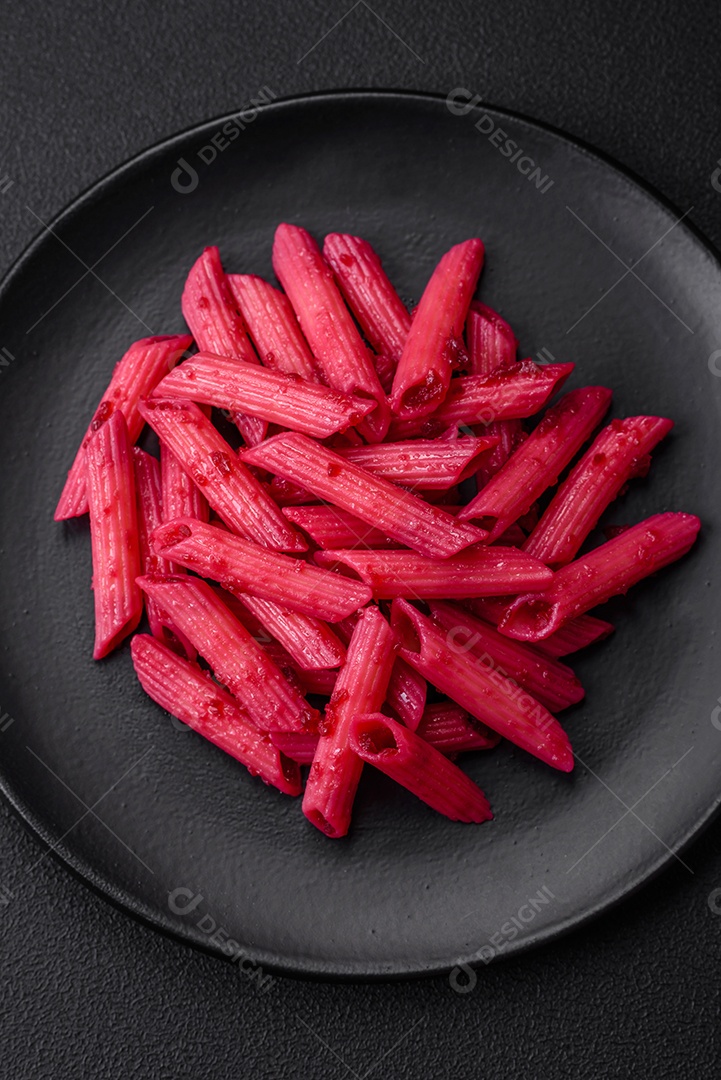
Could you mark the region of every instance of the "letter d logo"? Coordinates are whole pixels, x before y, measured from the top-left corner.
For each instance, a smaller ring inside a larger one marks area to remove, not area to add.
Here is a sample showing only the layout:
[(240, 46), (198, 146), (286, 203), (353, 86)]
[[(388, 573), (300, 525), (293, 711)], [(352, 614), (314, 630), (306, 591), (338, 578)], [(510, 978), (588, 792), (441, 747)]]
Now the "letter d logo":
[(185, 158), (181, 157), (178, 161), (178, 167), (173, 172), (171, 176), (171, 185), (179, 194), (188, 194), (193, 192), (197, 188), (199, 181), (198, 173), (187, 161)]
[(477, 976), (474, 970), (468, 965), (464, 963), (453, 968), (449, 976), (449, 983), (451, 987), (456, 993), (463, 994), (471, 992), (475, 987), (477, 983)]
[(721, 698), (719, 698), (718, 703), (712, 711), (711, 714), (711, 723), (717, 730), (721, 731)]
[(717, 163), (717, 167), (711, 175), (710, 182), (715, 191), (721, 193), (721, 158)]
[(178, 887), (169, 893), (168, 898), (168, 904), (169, 908), (174, 914), (183, 915), (187, 915), (193, 912), (203, 900), (202, 894), (196, 894), (190, 889), (183, 887)]

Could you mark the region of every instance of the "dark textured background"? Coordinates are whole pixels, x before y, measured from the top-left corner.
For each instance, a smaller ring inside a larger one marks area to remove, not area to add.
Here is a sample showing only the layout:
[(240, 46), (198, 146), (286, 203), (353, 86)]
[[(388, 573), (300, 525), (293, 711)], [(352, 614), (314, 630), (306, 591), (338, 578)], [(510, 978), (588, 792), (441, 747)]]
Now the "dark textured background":
[[(0, 891), (0, 935), (2, 963), (0, 1074), (1, 1078), (227, 1077), (492, 1077), (718, 1077), (721, 915), (711, 909), (721, 883), (720, 822), (684, 855), (695, 877), (677, 865), (631, 900), (589, 927), (547, 948), (482, 969), (473, 992), (459, 996), (445, 979), (379, 985), (327, 984), (275, 978), (263, 994), (234, 968), (161, 936), (108, 906), (46, 856), (4, 806), (0, 807), (0, 888), (13, 881), (13, 898)], [(5, 270), (37, 230), (28, 206), (46, 221), (82, 189), (126, 158), (176, 130), (237, 108), (265, 84), (278, 96), (343, 87), (409, 88), (440, 92), (464, 85), (487, 100), (559, 126), (606, 151), (653, 183), (721, 247), (721, 182), (712, 182), (721, 152), (718, 60), (721, 28), (717, 3), (659, 3), (634, 9), (621, 3), (430, 3), (269, 3), (256, 8), (213, 0), (156, 4), (57, 0), (42, 9), (4, 3), (0, 106), (3, 136), (0, 158), (0, 267)]]

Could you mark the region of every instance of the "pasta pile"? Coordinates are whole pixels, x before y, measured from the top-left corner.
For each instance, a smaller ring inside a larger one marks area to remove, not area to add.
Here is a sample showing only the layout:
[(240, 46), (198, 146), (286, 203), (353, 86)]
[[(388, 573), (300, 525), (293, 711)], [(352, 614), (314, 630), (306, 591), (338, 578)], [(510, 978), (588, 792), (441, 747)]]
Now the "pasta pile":
[[(284, 292), (257, 276), (224, 272), (217, 247), (208, 247), (189, 271), (181, 306), (190, 334), (147, 338), (133, 344), (119, 362), (81, 443), (55, 512), (56, 521), (90, 514), (97, 659), (106, 657), (146, 619), (149, 632), (133, 635), (130, 648), (138, 680), (156, 702), (284, 794), (302, 794), (301, 765), (311, 765), (301, 803), (307, 819), (331, 838), (346, 835), (363, 766), (368, 762), (454, 821), (482, 822), (493, 816), (483, 792), (455, 762), (460, 752), (492, 749), (502, 737), (558, 770), (571, 771), (575, 759), (567, 736), (554, 714), (583, 699), (583, 687), (562, 658), (614, 630), (590, 610), (682, 556), (693, 544), (701, 523), (691, 514), (661, 512), (588, 549), (586, 542), (603, 512), (634, 477), (647, 474), (651, 453), (673, 423), (655, 415), (615, 419), (598, 431), (612, 399), (608, 388), (582, 385), (553, 402), (575, 365), (518, 361), (514, 332), (494, 310), (474, 299), (485, 254), (480, 239), (465, 240), (442, 255), (413, 314), (404, 306), (370, 244), (355, 236), (331, 233), (321, 249), (306, 229), (282, 223), (274, 234), (273, 267)], [(146, 423), (159, 438), (160, 459), (136, 445)], [(228, 420), (241, 437), (227, 441)], [(525, 422), (544, 411), (532, 431)]]

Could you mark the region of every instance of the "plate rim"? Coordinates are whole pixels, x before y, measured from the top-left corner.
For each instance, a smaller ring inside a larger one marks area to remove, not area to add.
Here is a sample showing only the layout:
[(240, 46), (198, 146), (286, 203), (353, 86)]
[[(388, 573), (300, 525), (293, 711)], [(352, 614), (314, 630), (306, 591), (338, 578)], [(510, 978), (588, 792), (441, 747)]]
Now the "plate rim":
[[(157, 932), (206, 954), (233, 962), (220, 948), (212, 946), (189, 924), (181, 928), (125, 891), (108, 883), (89, 861), (58, 842), (30, 805), (14, 789), (5, 773), (0, 769), (0, 793), (29, 834), (45, 846), (55, 861), (107, 903)], [(448, 960), (434, 960), (429, 962), (320, 960), (301, 956), (289, 956), (243, 944), (243, 955), (262, 971), (288, 977), (351, 982), (384, 982), (445, 975), (457, 968), (476, 971), (487, 964), (475, 953)], [(105, 188), (144, 165), (151, 157), (209, 129), (213, 130), (237, 116), (238, 109), (190, 125), (161, 138), (103, 174), (79, 192), (38, 231), (11, 263), (0, 283), (0, 307), (4, 302), (8, 291), (45, 242), (49, 231), (58, 229), (102, 195)], [(684, 833), (671, 852), (662, 852), (651, 866), (639, 871), (631, 885), (621, 881), (610, 895), (580, 913), (519, 940), (508, 942), (504, 951), (493, 956), (494, 963), (548, 944), (585, 926), (644, 889), (671, 865), (674, 855), (686, 850), (711, 824), (721, 810), (721, 789), (715, 800)], [(640, 190), (666, 212), (682, 218), (678, 206), (641, 175), (606, 152), (552, 124), (482, 99), (469, 106), (468, 113), (486, 112), (556, 138), (621, 176), (628, 184)], [(378, 88), (355, 88), (279, 96), (270, 103), (257, 105), (258, 114), (327, 103), (391, 101), (416, 102), (422, 105), (447, 105), (447, 95), (432, 92)], [(721, 250), (686, 216), (679, 223), (721, 271)]]

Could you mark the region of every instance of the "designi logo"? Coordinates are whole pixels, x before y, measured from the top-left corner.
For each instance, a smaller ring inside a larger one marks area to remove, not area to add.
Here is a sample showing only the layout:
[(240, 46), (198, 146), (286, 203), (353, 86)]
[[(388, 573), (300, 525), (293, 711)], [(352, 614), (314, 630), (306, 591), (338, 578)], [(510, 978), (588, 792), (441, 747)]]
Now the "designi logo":
[[(212, 164), (221, 152), (222, 154), (258, 116), (260, 107), (269, 104), (278, 97), (269, 87), (264, 85), (242, 110), (223, 123), (222, 127), (211, 137), (209, 141), (197, 150), (195, 156), (206, 167)], [(170, 178), (171, 185), (177, 193), (184, 195), (190, 194), (198, 188), (200, 181), (198, 169), (184, 157), (177, 159), (177, 166), (173, 171)]]

